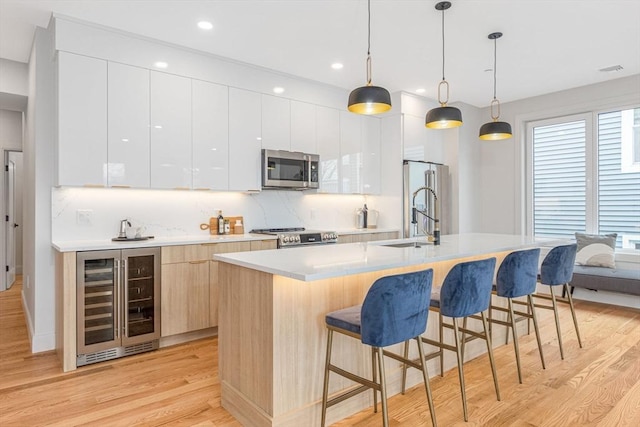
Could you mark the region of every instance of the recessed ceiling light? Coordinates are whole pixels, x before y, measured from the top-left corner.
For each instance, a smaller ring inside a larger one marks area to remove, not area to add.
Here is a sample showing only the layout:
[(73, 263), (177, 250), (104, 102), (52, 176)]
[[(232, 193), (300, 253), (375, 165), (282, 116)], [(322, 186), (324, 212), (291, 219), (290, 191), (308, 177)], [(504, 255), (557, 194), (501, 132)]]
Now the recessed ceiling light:
[(211, 22), (207, 21), (201, 21), (197, 24), (199, 28), (205, 30), (209, 30), (213, 29), (213, 25)]
[(154, 63), (154, 67), (164, 69), (168, 67), (168, 63), (163, 61), (158, 61)]
[(343, 68), (343, 64), (341, 63), (336, 63), (338, 62), (331, 64), (331, 68), (335, 70), (339, 70)]
[(422, 88), (418, 88), (417, 90), (416, 88), (416, 93), (420, 93), (419, 94), (427, 92), (426, 91), (426, 89)]
[(282, 87), (274, 87), (273, 90), (274, 93), (279, 94), (281, 94), (286, 90)]

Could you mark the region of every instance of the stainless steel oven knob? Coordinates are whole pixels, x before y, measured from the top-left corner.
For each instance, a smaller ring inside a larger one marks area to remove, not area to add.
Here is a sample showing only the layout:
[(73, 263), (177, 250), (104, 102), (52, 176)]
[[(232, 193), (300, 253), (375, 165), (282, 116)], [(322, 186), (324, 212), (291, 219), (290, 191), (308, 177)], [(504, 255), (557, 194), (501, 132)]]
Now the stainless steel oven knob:
[(283, 239), (284, 243), (288, 243), (289, 241), (289, 237), (287, 236), (286, 235)]
[(298, 235), (295, 236), (295, 241), (298, 242), (300, 242), (300, 236)]

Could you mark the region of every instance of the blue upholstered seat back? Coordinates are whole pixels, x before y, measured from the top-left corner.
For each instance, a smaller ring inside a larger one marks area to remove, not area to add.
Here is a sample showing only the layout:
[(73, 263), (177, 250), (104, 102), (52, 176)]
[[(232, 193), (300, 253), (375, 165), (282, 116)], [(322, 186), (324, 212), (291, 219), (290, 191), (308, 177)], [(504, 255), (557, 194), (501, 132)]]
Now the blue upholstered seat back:
[(540, 273), (541, 284), (549, 285), (561, 285), (570, 282), (572, 278), (577, 249), (577, 244), (573, 244), (560, 246), (555, 247), (547, 254), (542, 263)]
[(507, 255), (499, 267), (496, 280), (497, 294), (502, 297), (513, 298), (529, 295), (535, 291), (537, 281), (538, 265), (540, 254), (540, 248), (529, 249), (513, 252)]
[(363, 303), (361, 313), (361, 339), (363, 343), (377, 347), (383, 347), (402, 342), (422, 334), (426, 328), (433, 276), (433, 269), (383, 277), (376, 280), (368, 292)]
[(443, 283), (440, 294), (440, 310), (442, 315), (455, 318), (464, 317), (481, 312), (489, 308), (496, 259), (493, 257), (487, 259), (460, 263), (454, 266), (447, 275)]

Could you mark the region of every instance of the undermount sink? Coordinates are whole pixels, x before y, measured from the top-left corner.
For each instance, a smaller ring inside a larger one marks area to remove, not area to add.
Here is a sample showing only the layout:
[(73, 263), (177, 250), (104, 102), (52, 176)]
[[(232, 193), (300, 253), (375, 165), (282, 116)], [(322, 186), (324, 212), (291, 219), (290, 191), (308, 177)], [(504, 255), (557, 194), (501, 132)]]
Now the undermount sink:
[(431, 245), (431, 243), (421, 242), (402, 242), (404, 243), (385, 244), (380, 246), (392, 247), (401, 248), (412, 247), (419, 248), (424, 246)]

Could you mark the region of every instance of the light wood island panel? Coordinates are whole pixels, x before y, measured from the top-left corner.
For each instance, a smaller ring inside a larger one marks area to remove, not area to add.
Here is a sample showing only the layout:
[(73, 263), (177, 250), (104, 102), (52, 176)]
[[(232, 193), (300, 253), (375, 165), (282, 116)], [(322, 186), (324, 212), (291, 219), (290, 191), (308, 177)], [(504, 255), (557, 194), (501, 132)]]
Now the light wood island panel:
[[(329, 312), (361, 303), (370, 286), (378, 277), (429, 268), (434, 268), (434, 284), (440, 284), (455, 263), (496, 256), (498, 266), (509, 251), (450, 260), (305, 282), (222, 262), (219, 264), (220, 298), (219, 339), (220, 374), (223, 406), (245, 425), (260, 426), (316, 426), (320, 424), (320, 417), (326, 338), (324, 316)], [(334, 339), (334, 359), (338, 365), (370, 377), (371, 351), (352, 338), (338, 335)], [(363, 393), (329, 409), (327, 421), (333, 423), (374, 404), (370, 393)], [(386, 359), (388, 396), (396, 394), (400, 391), (401, 368), (398, 362)], [(484, 342), (476, 341), (468, 344), (466, 356), (470, 359), (487, 351)], [(347, 380), (333, 376), (330, 382), (330, 394), (352, 386)], [(426, 334), (437, 337), (437, 317), (431, 313)], [(421, 381), (420, 373), (410, 369), (408, 379), (409, 387)], [(429, 362), (430, 376), (440, 374), (436, 359)], [(445, 356), (445, 370), (455, 365), (455, 354)], [(495, 340), (502, 344), (504, 340), (504, 327), (496, 331)]]

